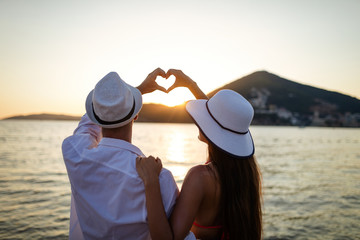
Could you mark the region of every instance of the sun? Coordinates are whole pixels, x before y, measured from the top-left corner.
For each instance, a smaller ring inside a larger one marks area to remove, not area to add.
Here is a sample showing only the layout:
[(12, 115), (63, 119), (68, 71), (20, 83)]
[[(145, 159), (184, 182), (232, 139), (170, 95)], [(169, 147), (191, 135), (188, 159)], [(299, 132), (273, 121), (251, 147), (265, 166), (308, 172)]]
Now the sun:
[(167, 94), (159, 91), (156, 91), (152, 93), (143, 95), (143, 102), (146, 103), (155, 103), (165, 105), (171, 107), (176, 106), (182, 104), (187, 101), (190, 100), (194, 99), (194, 97), (188, 89), (184, 88), (177, 88)]

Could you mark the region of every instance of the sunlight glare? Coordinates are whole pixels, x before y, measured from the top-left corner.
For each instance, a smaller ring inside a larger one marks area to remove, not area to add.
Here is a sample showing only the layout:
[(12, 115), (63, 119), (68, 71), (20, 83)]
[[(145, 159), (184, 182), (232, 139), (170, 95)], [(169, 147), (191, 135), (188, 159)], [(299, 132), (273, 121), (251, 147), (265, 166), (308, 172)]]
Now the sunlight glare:
[(171, 107), (182, 104), (187, 101), (195, 99), (194, 97), (188, 89), (184, 88), (177, 88), (167, 94), (159, 91), (156, 92), (156, 94), (149, 94), (143, 95), (143, 102), (146, 103), (153, 103), (162, 104)]
[(180, 165), (175, 164), (178, 163), (183, 163), (188, 161), (185, 156), (185, 139), (186, 135), (184, 133), (177, 131), (175, 131), (170, 133), (168, 147), (166, 157), (171, 164), (170, 164), (166, 167), (171, 171), (174, 176), (175, 180), (178, 181), (183, 180), (185, 176), (188, 169), (187, 167)]
[(169, 161), (174, 162), (186, 162), (187, 159), (185, 159), (185, 137), (186, 137), (184, 133), (176, 131), (171, 133), (169, 145), (167, 150), (167, 154), (166, 156)]

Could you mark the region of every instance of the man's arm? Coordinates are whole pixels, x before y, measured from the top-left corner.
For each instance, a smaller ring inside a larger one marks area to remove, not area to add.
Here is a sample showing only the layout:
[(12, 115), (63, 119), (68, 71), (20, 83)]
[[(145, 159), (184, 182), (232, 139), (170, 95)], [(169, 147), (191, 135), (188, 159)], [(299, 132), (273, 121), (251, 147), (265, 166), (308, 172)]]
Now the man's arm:
[(87, 114), (84, 114), (81, 119), (77, 127), (74, 131), (73, 135), (67, 138), (63, 142), (62, 147), (62, 151), (65, 162), (70, 159), (73, 159), (78, 152), (78, 150), (74, 151), (76, 149), (90, 149), (96, 147), (102, 138), (101, 127), (95, 124), (88, 118)]
[(101, 131), (101, 127), (92, 122), (87, 115), (88, 114), (84, 114), (81, 119), (76, 129), (75, 129), (73, 134), (75, 135), (79, 135), (86, 134), (91, 136), (97, 143), (101, 140), (102, 136)]

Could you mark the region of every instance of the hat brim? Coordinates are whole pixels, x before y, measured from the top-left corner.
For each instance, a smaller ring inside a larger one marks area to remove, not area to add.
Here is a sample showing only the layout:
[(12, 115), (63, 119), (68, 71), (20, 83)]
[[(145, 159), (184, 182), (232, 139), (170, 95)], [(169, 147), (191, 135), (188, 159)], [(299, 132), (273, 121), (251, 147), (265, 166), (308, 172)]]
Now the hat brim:
[(211, 116), (206, 108), (206, 104), (207, 100), (199, 99), (201, 100), (194, 100), (187, 102), (186, 109), (198, 127), (202, 132), (207, 139), (216, 146), (229, 154), (236, 157), (245, 158), (251, 157), (254, 153), (255, 149), (252, 137), (250, 131), (245, 134), (240, 134), (229, 131), (221, 127)]
[(135, 106), (134, 112), (131, 117), (127, 120), (126, 121), (114, 124), (106, 125), (99, 123), (96, 119), (94, 115), (92, 104), (92, 100), (93, 92), (95, 90), (90, 91), (90, 92), (87, 97), (86, 102), (86, 112), (90, 120), (96, 124), (104, 128), (115, 128), (119, 127), (124, 126), (132, 121), (140, 111), (142, 107), (142, 95), (140, 91), (136, 88), (128, 84), (127, 85), (129, 89), (130, 89), (132, 93), (134, 98)]

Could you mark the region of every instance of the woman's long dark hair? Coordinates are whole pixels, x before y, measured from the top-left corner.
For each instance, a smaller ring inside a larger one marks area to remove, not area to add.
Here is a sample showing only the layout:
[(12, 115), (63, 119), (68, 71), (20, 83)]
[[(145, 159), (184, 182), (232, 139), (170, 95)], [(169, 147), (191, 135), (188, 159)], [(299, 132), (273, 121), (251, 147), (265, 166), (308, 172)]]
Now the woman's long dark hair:
[(240, 158), (230, 155), (209, 142), (208, 146), (209, 155), (209, 159), (213, 164), (217, 170), (221, 189), (221, 208), (220, 208), (225, 239), (232, 239), (259, 240), (262, 238), (262, 196), (261, 173), (254, 156), (247, 158)]

